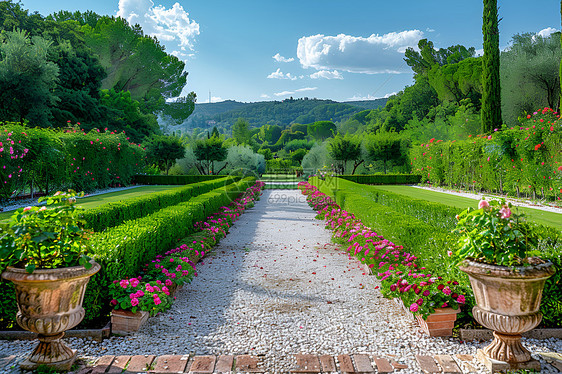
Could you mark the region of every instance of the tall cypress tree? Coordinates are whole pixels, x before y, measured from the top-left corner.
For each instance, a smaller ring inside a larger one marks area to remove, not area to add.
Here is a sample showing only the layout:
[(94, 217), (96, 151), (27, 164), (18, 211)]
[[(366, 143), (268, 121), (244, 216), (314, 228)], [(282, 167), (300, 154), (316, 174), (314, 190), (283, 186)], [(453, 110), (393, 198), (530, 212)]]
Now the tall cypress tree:
[(498, 22), (499, 24), (497, 5), (497, 0), (484, 0), (483, 19), (483, 41), (484, 55), (482, 61), (483, 65), (482, 76), (482, 131), (486, 133), (492, 132), (494, 128), (500, 128), (502, 124), (501, 107), (500, 66), (499, 33)]

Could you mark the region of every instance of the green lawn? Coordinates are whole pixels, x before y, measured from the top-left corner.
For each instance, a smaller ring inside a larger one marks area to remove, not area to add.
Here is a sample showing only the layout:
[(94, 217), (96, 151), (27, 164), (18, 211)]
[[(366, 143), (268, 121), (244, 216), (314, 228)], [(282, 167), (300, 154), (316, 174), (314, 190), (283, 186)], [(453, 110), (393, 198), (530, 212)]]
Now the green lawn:
[[(384, 190), (404, 195), (411, 197), (439, 203), (459, 208), (459, 212), (470, 206), (475, 207), (477, 206), (476, 200), (469, 198), (454, 195), (440, 192), (416, 188), (415, 187), (396, 185), (384, 185), (382, 186), (370, 186), (371, 188)], [(562, 230), (562, 213), (549, 212), (531, 208), (521, 207), (515, 207), (520, 212), (524, 212), (530, 221), (557, 228)]]
[[(177, 185), (153, 185), (149, 186), (145, 186), (98, 195), (90, 197), (85, 197), (78, 200), (78, 205), (88, 209), (97, 207), (104, 204), (120, 201), (156, 192), (182, 187)], [(8, 218), (13, 214), (13, 211), (0, 212), (0, 221), (6, 220)]]

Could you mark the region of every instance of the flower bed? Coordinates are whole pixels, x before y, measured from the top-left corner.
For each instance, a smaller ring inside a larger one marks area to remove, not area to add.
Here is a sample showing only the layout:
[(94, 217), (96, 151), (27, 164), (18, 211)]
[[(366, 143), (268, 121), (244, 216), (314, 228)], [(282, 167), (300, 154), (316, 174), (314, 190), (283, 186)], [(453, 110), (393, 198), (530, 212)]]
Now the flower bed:
[(348, 245), (347, 250), (351, 256), (355, 257), (368, 266), (372, 271), (382, 282), (382, 294), (388, 298), (400, 298), (408, 309), (415, 315), (420, 315), (425, 319), (437, 309), (450, 307), (456, 310), (466, 302), (466, 297), (461, 292), (457, 281), (432, 274), (417, 264), (417, 257), (408, 252), (404, 251), (403, 247), (395, 244), (378, 235), (352, 214), (342, 209), (328, 196), (307, 182), (300, 182), (299, 187), (306, 196), (310, 206), (318, 212), (317, 217), (326, 221), (326, 227), (333, 231), (333, 241)]
[(264, 182), (256, 182), (253, 186), (247, 189), (242, 196), (234, 200), (227, 206), (222, 206), (219, 211), (209, 216), (206, 220), (195, 223), (196, 233), (188, 238), (193, 239), (192, 245), (184, 244), (161, 255), (157, 255), (153, 260), (145, 265), (139, 276), (114, 280), (110, 286), (111, 305), (114, 309), (134, 312), (141, 311), (148, 312), (151, 316), (170, 308), (175, 298), (172, 293), (174, 289), (188, 283), (197, 275), (196, 264), (203, 256), (227, 234), (231, 226), (247, 208), (254, 206), (254, 201), (259, 199)]

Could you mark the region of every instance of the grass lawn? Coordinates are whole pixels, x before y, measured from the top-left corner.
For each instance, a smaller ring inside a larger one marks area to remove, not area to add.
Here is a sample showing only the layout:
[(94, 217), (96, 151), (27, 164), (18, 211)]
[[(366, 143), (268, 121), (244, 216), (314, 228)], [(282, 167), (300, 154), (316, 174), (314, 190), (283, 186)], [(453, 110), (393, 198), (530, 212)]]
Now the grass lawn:
[[(475, 199), (434, 191), (421, 189), (409, 186), (393, 185), (384, 185), (382, 186), (369, 186), (374, 189), (379, 189), (405, 195), (411, 197), (439, 203), (459, 208), (459, 212), (471, 206), (476, 208), (477, 204)], [(541, 224), (553, 227), (562, 230), (562, 214), (558, 213), (523, 207), (514, 207), (520, 212), (524, 212), (529, 220)]]
[[(97, 207), (104, 204), (120, 201), (156, 192), (159, 192), (184, 186), (172, 185), (152, 185), (150, 186), (145, 186), (98, 195), (90, 197), (85, 197), (78, 200), (78, 205), (88, 209)], [(0, 221), (8, 219), (13, 213), (13, 211), (0, 212)]]

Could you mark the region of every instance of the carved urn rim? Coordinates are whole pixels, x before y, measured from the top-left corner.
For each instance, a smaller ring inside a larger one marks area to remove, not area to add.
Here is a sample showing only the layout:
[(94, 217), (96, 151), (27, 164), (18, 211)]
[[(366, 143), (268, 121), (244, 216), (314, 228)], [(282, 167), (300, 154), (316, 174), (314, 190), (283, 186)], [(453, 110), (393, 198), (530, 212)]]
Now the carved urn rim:
[(464, 259), (459, 268), (460, 270), (472, 276), (480, 276), (509, 279), (546, 279), (552, 276), (556, 271), (556, 270), (552, 262), (543, 260), (536, 257), (526, 259), (530, 263), (526, 266), (507, 266), (490, 264), (476, 261), (472, 259)]
[(30, 274), (25, 269), (9, 266), (2, 272), (1, 277), (12, 282), (34, 282), (57, 281), (67, 281), (86, 277), (90, 277), (98, 272), (102, 267), (96, 262), (92, 260), (89, 262), (93, 265), (88, 269), (83, 266), (77, 266), (48, 269), (36, 269)]

